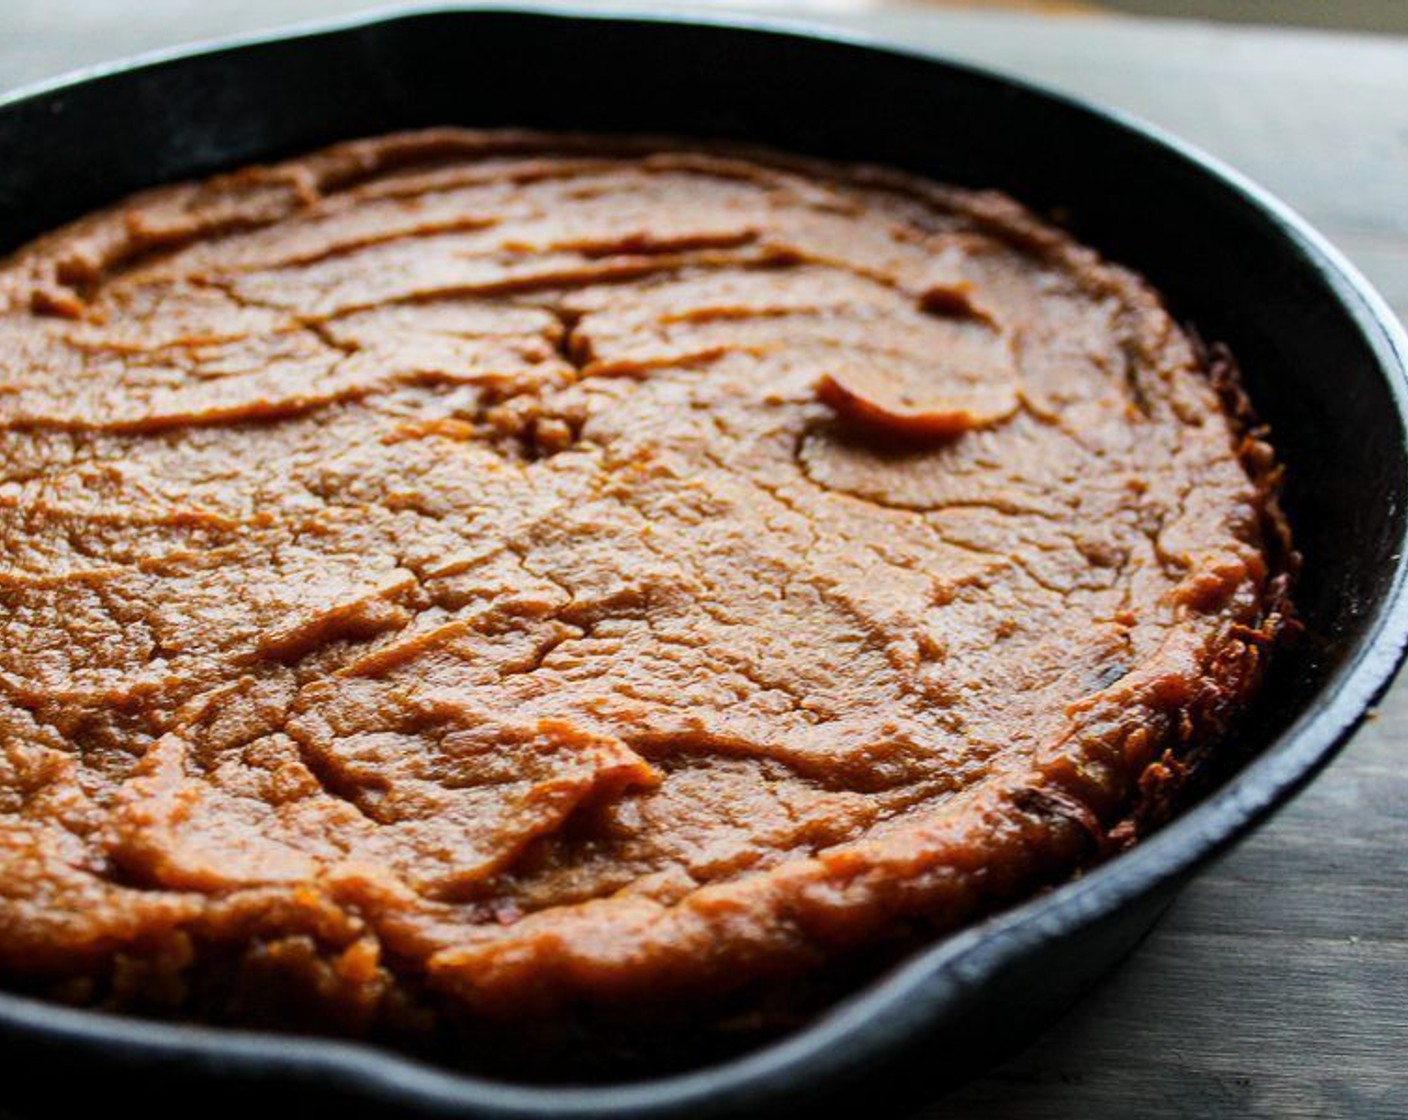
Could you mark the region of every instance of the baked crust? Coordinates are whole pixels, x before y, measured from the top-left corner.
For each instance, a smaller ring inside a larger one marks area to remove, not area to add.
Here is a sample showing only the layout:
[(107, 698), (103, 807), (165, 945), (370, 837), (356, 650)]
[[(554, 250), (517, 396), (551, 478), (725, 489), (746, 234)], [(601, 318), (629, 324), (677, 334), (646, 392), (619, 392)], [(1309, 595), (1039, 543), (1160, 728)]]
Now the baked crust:
[(1284, 618), (1289, 559), (1270, 449), (1227, 398), (1229, 363), (1209, 360), (1143, 282), (997, 194), (951, 189), (888, 171), (670, 141), (437, 130), (345, 144), (304, 158), (141, 195), (34, 242), (0, 268), (4, 745), (0, 766), (0, 972), (10, 985), (101, 1006), (374, 1035), (432, 1034), (669, 1006), (702, 1016), (730, 993), (823, 973), (861, 951), (970, 921), (1063, 879), (1133, 838), (1251, 694)]

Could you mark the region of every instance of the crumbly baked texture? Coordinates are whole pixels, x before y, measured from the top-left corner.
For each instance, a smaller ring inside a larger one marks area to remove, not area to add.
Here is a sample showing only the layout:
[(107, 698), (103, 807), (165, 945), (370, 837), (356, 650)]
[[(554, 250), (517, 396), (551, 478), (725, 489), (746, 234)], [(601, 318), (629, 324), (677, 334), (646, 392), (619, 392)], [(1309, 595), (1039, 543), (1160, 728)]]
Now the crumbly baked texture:
[(901, 931), (950, 929), (1072, 875), (1130, 832), (1129, 818), (1247, 699), (1281, 619), (1270, 452), (1229, 414), (1197, 349), (1147, 285), (999, 195), (947, 188), (894, 173), (672, 142), (440, 130), (345, 144), (302, 159), (143, 194), (38, 240), (0, 265), (0, 690), (0, 975), (9, 986), (88, 1004), (371, 1035), (647, 1007), (700, 1008), (746, 986), (818, 974)]

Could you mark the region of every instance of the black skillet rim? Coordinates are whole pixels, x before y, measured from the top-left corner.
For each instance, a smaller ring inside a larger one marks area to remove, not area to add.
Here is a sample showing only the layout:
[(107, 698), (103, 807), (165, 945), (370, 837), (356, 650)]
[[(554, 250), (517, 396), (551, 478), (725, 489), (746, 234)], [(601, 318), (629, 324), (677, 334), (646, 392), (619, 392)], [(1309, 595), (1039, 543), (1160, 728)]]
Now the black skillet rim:
[[(138, 1062), (182, 1061), (269, 1081), (291, 1078), (306, 1084), (335, 1083), (372, 1103), (414, 1105), (424, 1113), (510, 1120), (545, 1117), (619, 1119), (729, 1113), (784, 1103), (800, 1085), (840, 1084), (883, 1062), (889, 1053), (914, 1039), (954, 993), (975, 987), (1042, 943), (1077, 935), (1090, 924), (1185, 877), (1235, 843), (1296, 794), (1339, 752), (1387, 689), (1408, 652), (1408, 537), (1399, 541), (1392, 581), (1357, 647), (1302, 714), (1220, 788), (1132, 850), (1071, 883), (938, 942), (797, 1034), (731, 1061), (656, 1080), (594, 1087), (540, 1087), (512, 1084), (445, 1071), (377, 1047), (340, 1041), (158, 1022), (59, 1006), (0, 992), (0, 1024), (54, 1044), (122, 1050)], [(802, 21), (727, 14), (472, 3), (396, 7), (182, 45), (75, 71), (0, 95), (0, 114), (24, 102), (112, 75), (277, 41), (306, 39), (431, 15), (458, 13), (713, 27), (766, 37), (822, 39), (840, 46), (949, 68), (972, 80), (1010, 89), (1097, 119), (1103, 126), (1163, 148), (1268, 220), (1334, 294), (1375, 354), (1401, 428), (1408, 432), (1408, 335), (1382, 297), (1346, 258), (1285, 203), (1220, 160), (1142, 119), (936, 53), (899, 47), (883, 39)]]

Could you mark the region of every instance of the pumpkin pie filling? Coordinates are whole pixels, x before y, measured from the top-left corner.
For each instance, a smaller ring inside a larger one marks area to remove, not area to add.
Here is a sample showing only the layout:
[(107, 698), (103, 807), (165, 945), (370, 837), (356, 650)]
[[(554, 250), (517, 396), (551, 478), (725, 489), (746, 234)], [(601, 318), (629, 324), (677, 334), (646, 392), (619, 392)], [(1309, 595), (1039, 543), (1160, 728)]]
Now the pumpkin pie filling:
[(1136, 835), (1141, 813), (1248, 701), (1282, 621), (1287, 578), (1270, 449), (1235, 417), (1210, 361), (1145, 283), (1004, 198), (883, 171), (682, 142), (443, 129), (348, 143), (306, 157), (139, 195), (31, 243), (0, 266), (0, 978), (10, 987), (94, 1006), (377, 1036), (466, 1024), (520, 1025), (647, 1005), (703, 1010), (727, 993), (803, 979), (901, 933), (948, 931), (1065, 879)]

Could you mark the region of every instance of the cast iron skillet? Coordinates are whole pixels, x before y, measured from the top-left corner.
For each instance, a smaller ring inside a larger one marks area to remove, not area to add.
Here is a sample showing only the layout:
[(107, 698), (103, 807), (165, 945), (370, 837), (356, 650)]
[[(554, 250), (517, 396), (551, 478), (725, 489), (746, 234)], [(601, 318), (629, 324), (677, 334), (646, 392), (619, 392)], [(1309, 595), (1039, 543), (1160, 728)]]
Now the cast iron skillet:
[(1147, 275), (1206, 336), (1227, 341), (1243, 362), (1248, 389), (1289, 469), (1286, 502), (1305, 561), (1297, 597), (1307, 637), (1275, 665), (1261, 706), (1242, 729), (1247, 762), (1214, 792), (1152, 838), (1083, 878), (924, 950), (796, 1035), (737, 1060), (655, 1080), (592, 1088), (509, 1085), (456, 1075), (361, 1045), (149, 1023), (0, 996), (1, 1102), (44, 1115), (62, 1115), (101, 1082), (113, 1104), (127, 1098), (156, 1113), (219, 1105), (337, 1107), (360, 1114), (492, 1118), (571, 1117), (621, 1120), (778, 1114), (847, 1098), (876, 1103), (910, 1090), (931, 1093), (1031, 1037), (1139, 940), (1189, 875), (1288, 800), (1336, 752), (1387, 685), (1403, 655), (1408, 615), (1404, 592), (1406, 338), (1388, 308), (1344, 260), (1280, 202), (1208, 157), (1143, 125), (968, 67), (825, 34), (749, 24), (485, 9), (433, 9), (312, 28), (81, 74), (0, 101), (0, 253), (59, 223), (141, 187), (397, 128), (453, 123), (739, 137), (831, 157), (885, 162), (949, 181), (1002, 188), (1041, 210), (1061, 208), (1080, 237)]

